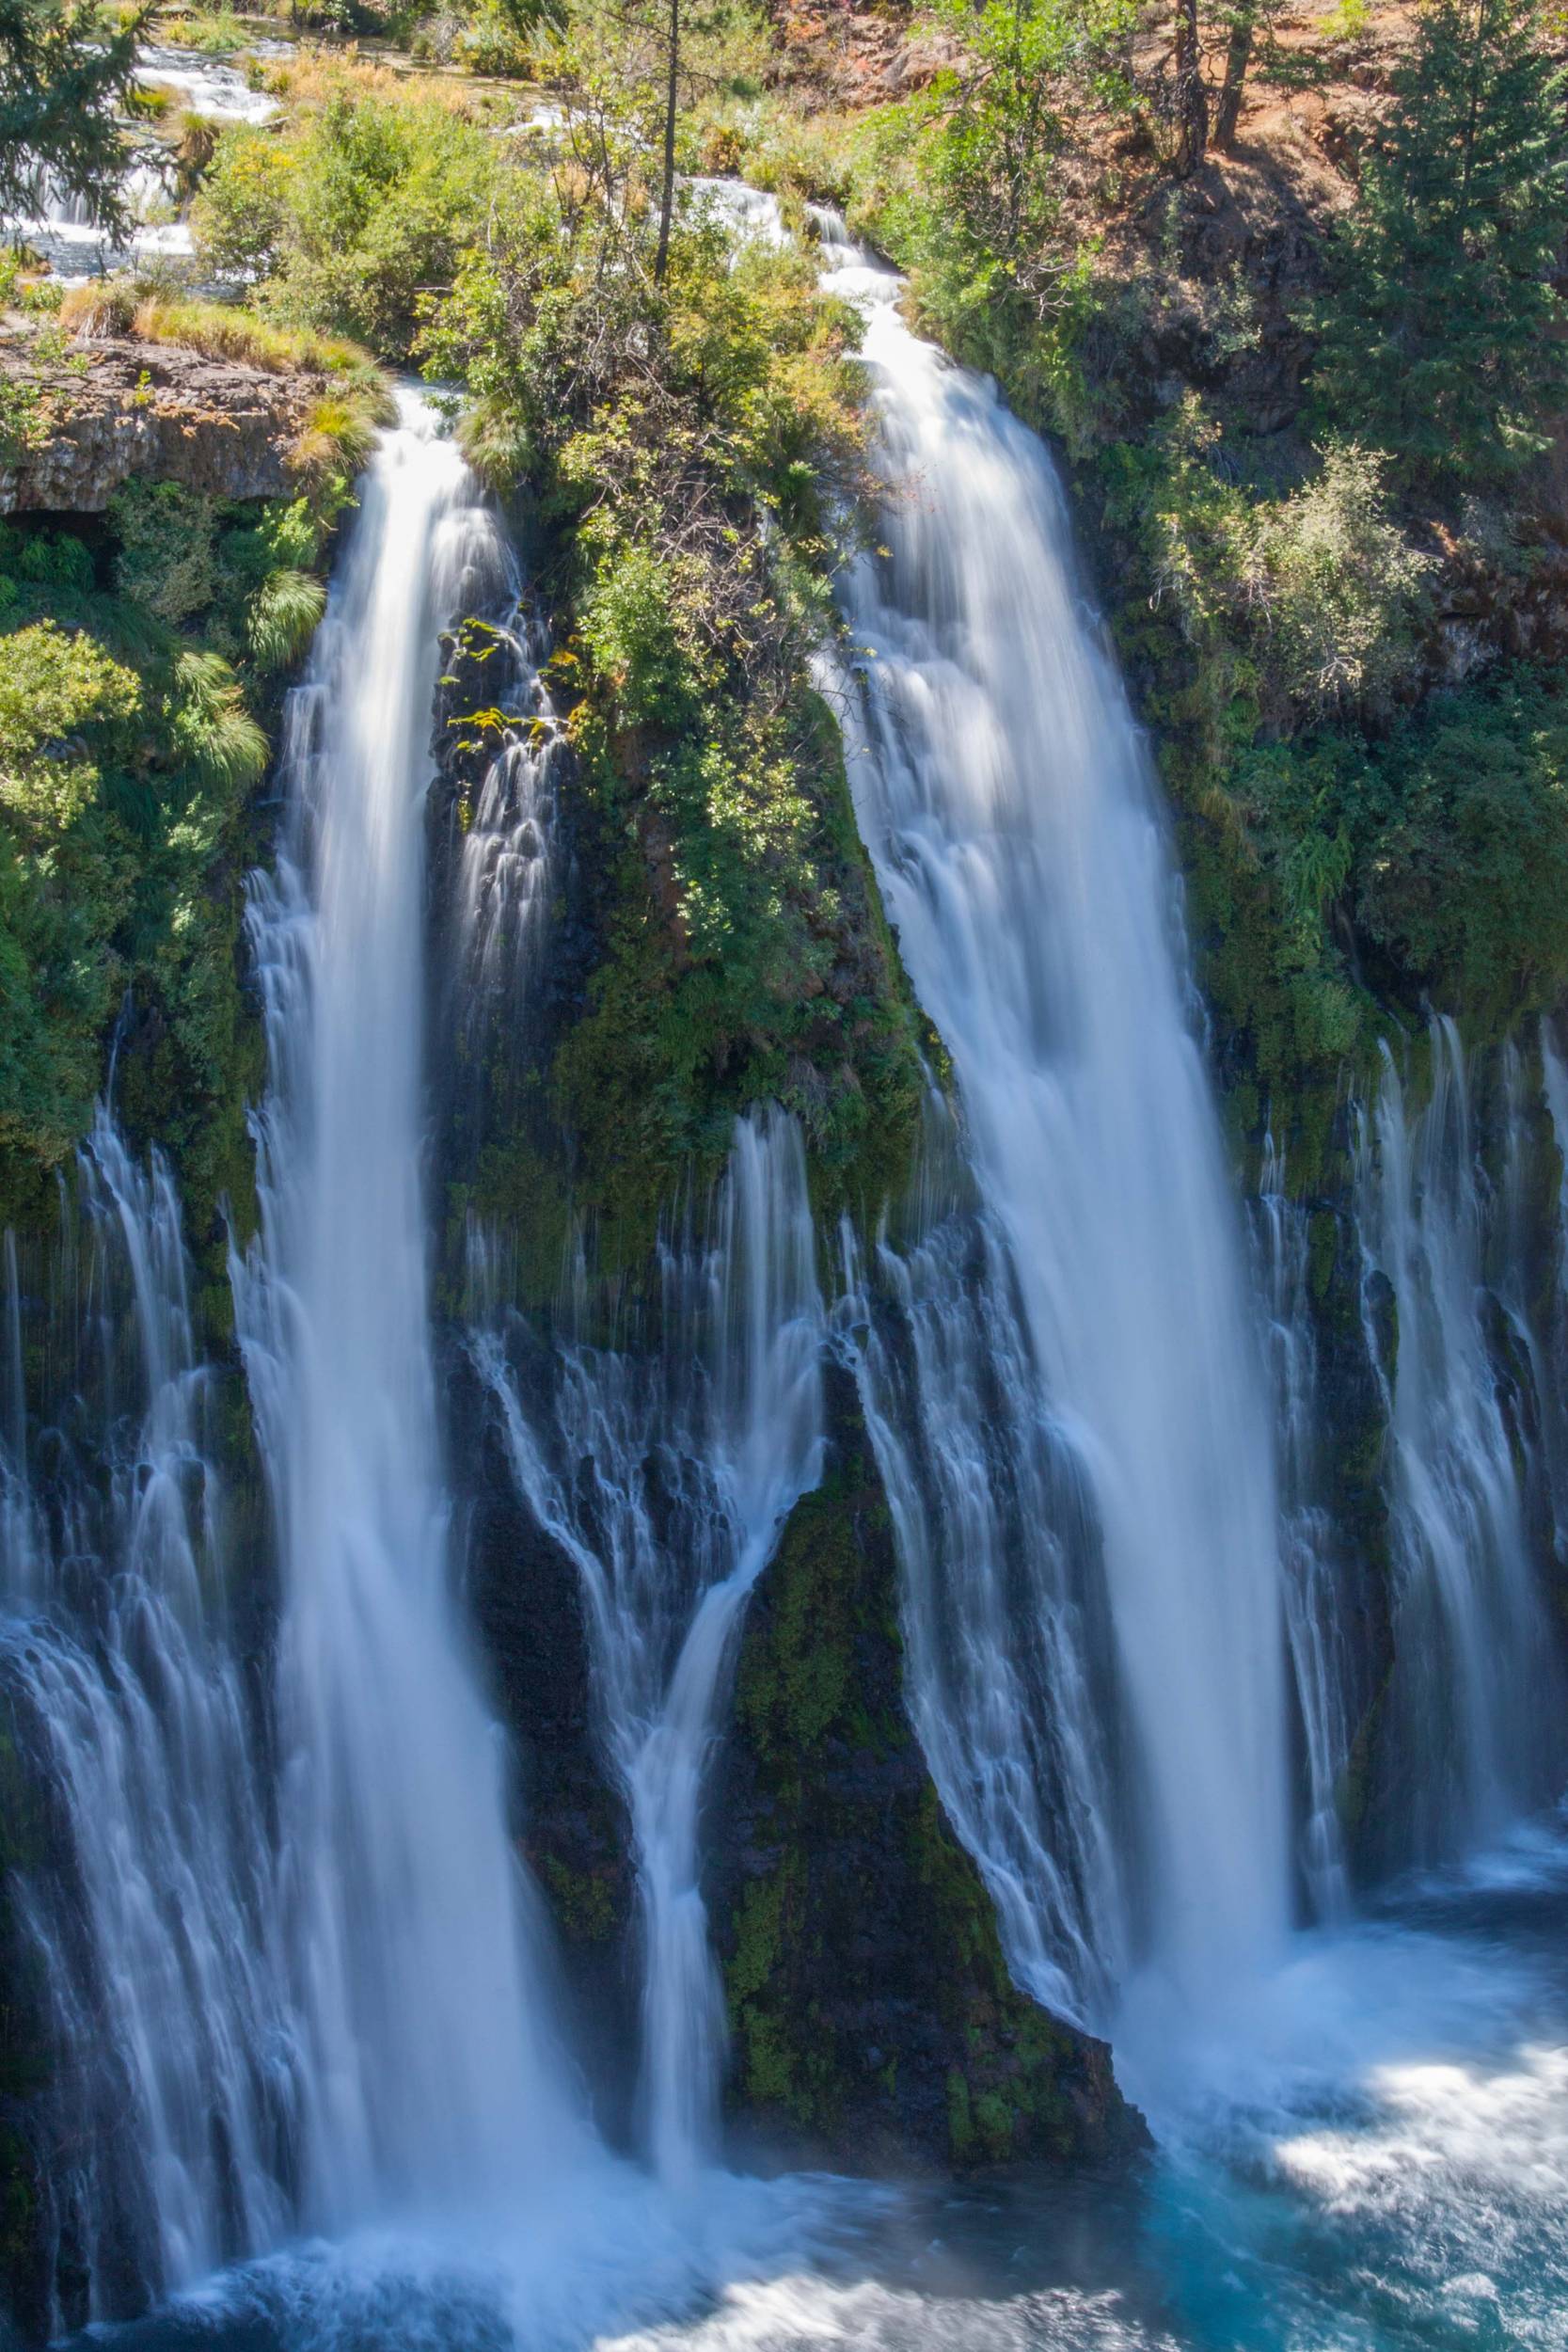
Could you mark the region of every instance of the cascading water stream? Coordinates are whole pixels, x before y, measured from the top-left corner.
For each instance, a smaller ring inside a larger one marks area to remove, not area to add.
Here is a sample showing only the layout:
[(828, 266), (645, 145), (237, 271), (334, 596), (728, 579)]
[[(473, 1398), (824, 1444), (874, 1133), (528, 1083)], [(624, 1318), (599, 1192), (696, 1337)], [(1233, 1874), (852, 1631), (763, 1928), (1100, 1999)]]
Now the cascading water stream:
[[(96, 220), (86, 195), (67, 193), (51, 171), (40, 165), (33, 173), (24, 215), (10, 225), (15, 234), (46, 259), (59, 282), (70, 284), (119, 264), (188, 261), (195, 249), (188, 221), (176, 216), (180, 183), (171, 148), (144, 135), (133, 142), (118, 181), (125, 228), (117, 235)], [(151, 44), (139, 52), (136, 82), (191, 119), (219, 125), (261, 126), (279, 112), (278, 99), (250, 86), (244, 72), (193, 50)], [(287, 55), (293, 44), (274, 40), (257, 43), (257, 56)]]
[[(1275, 1951), (1289, 1916), (1282, 1630), (1272, 1440), (1244, 1282), (1243, 1240), (1191, 1010), (1174, 871), (1141, 740), (1078, 596), (1065, 504), (1043, 448), (979, 381), (911, 335), (898, 315), (899, 281), (848, 246), (832, 216), (821, 216), (830, 286), (865, 305), (888, 556), (858, 561), (842, 593), (863, 691), (844, 695), (855, 803), (915, 988), (954, 1059), (977, 1184), (999, 1234), (1022, 1339), (1014, 1375), (1063, 1474), (1051, 1476), (1053, 1533), (1068, 1546), (1085, 1518), (1106, 1596), (1116, 1667), (1110, 1688), (1070, 1608), (1052, 1629), (1081, 1654), (1054, 1667), (1050, 1701), (1081, 1710), (1062, 1730), (1081, 1772), (1057, 1799), (1130, 1828), (1134, 1867), (1068, 1932), (1042, 1881), (1036, 1942), (1075, 1972), (1075, 1935), (1093, 1943), (1101, 1979), (1122, 1979), (1148, 1955), (1189, 2001), (1209, 2001)], [(1003, 1564), (956, 1521), (930, 1533), (931, 1573), (911, 1584), (912, 1606), (935, 1606), (1008, 1703), (948, 1724), (931, 1756), (953, 1818), (998, 1842), (976, 1850), (993, 1889), (1030, 1883), (1036, 1862), (1016, 1836), (1027, 1809), (974, 1798), (1042, 1744), (1020, 1721), (1042, 1704), (1007, 1661)], [(1125, 1708), (1126, 1791), (1109, 1784), (1102, 1724)], [(1104, 2011), (1098, 1985), (1080, 1980), (1079, 1998)], [(943, 1708), (942, 1691), (917, 1693), (916, 1709)], [(1025, 1975), (1030, 1958), (1015, 1930), (1009, 1948)], [(979, 1409), (955, 1382), (952, 1408)], [(939, 1650), (916, 1631), (914, 1659)]]
[[(373, 465), (290, 732), (285, 853), (251, 905), (273, 1065), (261, 1148), (262, 1235), (233, 1279), (283, 1574), (276, 1652), (223, 1362), (199, 1363), (172, 1178), (98, 1120), (52, 1247), (6, 1245), (0, 1391), (6, 1899), (0, 1928), (36, 1958), (62, 2128), (47, 2193), (71, 2328), (253, 2254), (136, 2335), (166, 2345), (671, 2347), (1229, 2347), (1563, 2341), (1568, 1853), (1544, 1827), (1286, 1949), (1288, 1658), (1305, 1732), (1306, 1873), (1323, 1915), (1341, 1900), (1333, 1802), (1363, 1702), (1339, 1638), (1348, 1598), (1323, 1494), (1342, 1332), (1308, 1306), (1321, 1227), (1265, 1164), (1251, 1285), (1186, 1004), (1180, 924), (1157, 806), (1114, 679), (1074, 602), (1062, 513), (1042, 451), (977, 384), (906, 334), (888, 277), (836, 244), (834, 279), (868, 303), (893, 551), (847, 583), (852, 632), (874, 655), (849, 709), (857, 801), (914, 977), (954, 1056), (965, 1124), (933, 1098), (922, 1193), (870, 1249), (849, 1238), (830, 1341), (798, 1129), (776, 1110), (742, 1120), (714, 1199), (670, 1222), (646, 1302), (578, 1279), (546, 1349), (504, 1311), (505, 1267), (472, 1284), (469, 1338), (521, 1495), (581, 1581), (602, 1740), (629, 1802), (644, 1933), (643, 2098), (659, 2182), (603, 2159), (560, 2075), (492, 1726), (451, 1593), (422, 1162), (426, 784), (442, 622), (515, 605), (515, 581), (463, 464), (413, 405)], [(742, 1614), (791, 1505), (821, 1468), (823, 1344), (855, 1359), (904, 1564), (910, 1705), (949, 1812), (991, 1884), (1014, 1972), (1050, 2005), (1101, 2019), (1147, 1956), (1186, 1996), (1163, 2075), (1134, 2045), (1162, 2144), (1139, 2182), (1035, 2195), (934, 2196), (942, 2237), (901, 2217), (834, 2253), (848, 2185), (740, 2181), (711, 2170), (722, 2022), (701, 1895), (701, 1814)], [(1427, 1102), (1388, 1069), (1358, 1157), (1368, 1326), (1391, 1420), (1399, 1657), (1376, 1740), (1434, 1801), (1418, 1842), (1449, 1851), (1547, 1793), (1561, 1753), (1538, 1582), (1568, 1348), (1568, 1174), (1551, 1163), (1530, 1056), (1504, 1057), (1497, 1114), (1442, 1025)], [(524, 719), (451, 833), (457, 942), (443, 1008), (475, 1132), (530, 1068), (486, 1023), (538, 987), (561, 746), (525, 631), (506, 622)], [(1545, 1111), (1568, 1144), (1568, 1070), (1548, 1027), (1541, 1046)], [(1068, 2239), (1067, 2282), (1029, 2284)]]
[(543, 2030), (525, 1888), (509, 1842), (500, 1740), (483, 1705), (452, 1603), (429, 1329), (426, 1208), (421, 1179), (423, 833), (440, 626), (461, 611), (485, 608), (502, 570), (494, 523), (460, 457), (411, 399), (364, 482), (360, 515), (290, 723), (291, 836), (275, 880), (256, 882), (250, 921), (265, 999), (274, 1090), (259, 1125), (263, 1238), (234, 1275), (242, 1337), (279, 1530), (285, 1594), (279, 1678), (288, 1914), (309, 2053), (306, 2147), (309, 2213), (337, 2228), (393, 2210), (470, 2213), (515, 2202), (546, 2159), (560, 2167), (578, 2131)]
[(1501, 1147), (1497, 1206), (1489, 1257), (1491, 1279), (1505, 1323), (1504, 1351), (1521, 1391), (1514, 1430), (1515, 1449), (1523, 1462), (1527, 1538), (1533, 1560), (1568, 1565), (1568, 1290), (1564, 1286), (1568, 1235), (1567, 1176), (1542, 1187), (1543, 1147), (1551, 1144), (1561, 1154), (1563, 1131), (1560, 1123), (1564, 1074), (1549, 1025), (1542, 1023), (1538, 1039), (1539, 1063), (1516, 1038), (1505, 1041), (1500, 1057)]
[[(1454, 1025), (1444, 1018), (1431, 1026), (1431, 1099), (1414, 1113), (1387, 1050), (1376, 1105), (1363, 1118), (1357, 1161), (1358, 1218), (1369, 1265), (1387, 1277), (1397, 1309), (1397, 1363), (1383, 1365), (1393, 1446), (1392, 1512), (1397, 1558), (1394, 1705), (1398, 1749), (1408, 1781), (1408, 1833), (1415, 1858), (1441, 1860), (1497, 1835), (1547, 1796), (1563, 1746), (1555, 1730), (1560, 1691), (1526, 1528), (1523, 1483), (1488, 1338), (1486, 1261), (1494, 1201), (1478, 1156), (1465, 1056)], [(1368, 1349), (1378, 1359), (1378, 1337), (1369, 1318)]]
[(1268, 1138), (1257, 1202), (1262, 1297), (1275, 1403), (1286, 1624), (1302, 1736), (1306, 1804), (1298, 1855), (1314, 1917), (1324, 1921), (1344, 1917), (1350, 1901), (1338, 1805), (1354, 1729), (1352, 1700), (1358, 1688), (1343, 1624), (1349, 1578), (1335, 1540), (1318, 1440), (1323, 1418), (1315, 1339), (1307, 1302), (1309, 1243), (1307, 1214), (1287, 1191), (1285, 1163)]
[(562, 1344), (549, 1406), (530, 1408), (510, 1367), (500, 1327), (481, 1327), (471, 1345), (496, 1404), (515, 1482), (534, 1516), (576, 1565), (586, 1604), (602, 1739), (629, 1804), (643, 1947), (641, 2100), (648, 2148), (660, 2179), (685, 2186), (715, 2148), (724, 2020), (700, 1885), (699, 1814), (741, 1613), (792, 1503), (821, 1475), (821, 1316), (803, 1151), (796, 1123), (778, 1111), (740, 1121), (708, 1230), (661, 1243), (656, 1346)]
[(1553, 1452), (1551, 1494), (1555, 1549), (1560, 1565), (1568, 1568), (1568, 1066), (1551, 1025), (1542, 1022), (1540, 1033), (1544, 1095), (1560, 1168), (1555, 1208), (1556, 1246), (1546, 1317), (1546, 1344), (1556, 1438)]
[[(1044, 1405), (1006, 1244), (995, 1221), (948, 1200), (931, 1204), (918, 1240), (903, 1249), (881, 1246), (865, 1270), (847, 1232), (842, 1325), (851, 1333), (867, 1419), (895, 1529), (906, 1590), (907, 1693), (924, 1753), (960, 1836), (986, 1871), (1014, 1977), (1044, 2006), (1073, 2019), (1103, 2014), (1114, 1995), (1102, 1937), (1127, 1899), (1115, 1661), (1090, 1505), (1063, 1431)], [(943, 1151), (945, 1120), (939, 1111), (935, 1150)]]
[[(138, 1168), (102, 1110), (79, 1163), (80, 1207), (62, 1200), (60, 1242), (41, 1292), (25, 1300), (15, 1248), (8, 1250), (8, 1388), (0, 1484), (7, 1547), (0, 1673), (16, 1759), (37, 1793), (10, 1782), (7, 1848), (10, 1899), (39, 1963), (64, 2154), (44, 2169), (56, 2245), (82, 2278), (84, 2303), (71, 2323), (111, 2314), (149, 2286), (188, 2284), (232, 2252), (273, 2240), (287, 2218), (288, 2145), (300, 2086), (275, 1913), (273, 1860), (258, 1734), (230, 1629), (228, 1585), (236, 1565), (235, 1513), (212, 1442), (213, 1377), (195, 1354), (178, 1200), (165, 1162)], [(22, 1386), (24, 1319), (62, 1392), (62, 1420), (32, 1433)]]

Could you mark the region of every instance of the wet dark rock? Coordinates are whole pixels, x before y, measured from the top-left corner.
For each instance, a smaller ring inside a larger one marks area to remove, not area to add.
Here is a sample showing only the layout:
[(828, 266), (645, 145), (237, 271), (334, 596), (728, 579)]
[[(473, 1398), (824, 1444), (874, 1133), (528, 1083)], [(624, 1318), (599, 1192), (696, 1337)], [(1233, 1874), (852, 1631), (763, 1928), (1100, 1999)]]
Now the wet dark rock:
[(1148, 2135), (1114, 2082), (1109, 2047), (1049, 2014), (1010, 1981), (990, 1895), (943, 1811), (905, 1709), (896, 1562), (887, 1504), (848, 1374), (831, 1370), (831, 1450), (823, 1484), (795, 1507), (750, 1608), (738, 1665), (734, 1724), (707, 1820), (708, 1898), (733, 2032), (730, 2111), (750, 2136), (854, 2169), (969, 2166), (1025, 2157), (1114, 2165), (1135, 2155)]

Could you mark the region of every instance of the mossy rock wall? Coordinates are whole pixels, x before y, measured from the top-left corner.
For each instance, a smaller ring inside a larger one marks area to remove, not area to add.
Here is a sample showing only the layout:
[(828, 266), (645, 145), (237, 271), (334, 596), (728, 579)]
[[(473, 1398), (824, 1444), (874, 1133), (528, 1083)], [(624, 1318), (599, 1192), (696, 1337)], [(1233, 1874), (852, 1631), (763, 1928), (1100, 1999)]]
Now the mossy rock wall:
[(889, 1512), (849, 1375), (830, 1371), (832, 1444), (824, 1482), (795, 1507), (751, 1605), (740, 1652), (733, 1728), (708, 1820), (709, 1899), (733, 2036), (730, 2110), (751, 2132), (859, 2170), (924, 2163), (954, 2168), (1027, 2157), (1099, 2163), (1126, 2160), (1145, 2142), (1142, 2122), (1116, 2088), (1108, 2047), (1049, 2015), (1010, 1982), (989, 1892), (945, 1816), (905, 1709), (896, 1562)]

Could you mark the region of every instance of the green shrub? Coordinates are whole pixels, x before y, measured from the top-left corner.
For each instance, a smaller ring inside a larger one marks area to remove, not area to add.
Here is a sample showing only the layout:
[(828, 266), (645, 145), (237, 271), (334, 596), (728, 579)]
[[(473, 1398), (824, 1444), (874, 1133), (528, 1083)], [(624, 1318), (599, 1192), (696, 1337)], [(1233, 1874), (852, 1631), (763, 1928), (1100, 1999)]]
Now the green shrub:
[(75, 822), (93, 800), (100, 780), (95, 743), (124, 726), (140, 710), (141, 690), (135, 675), (113, 660), (89, 638), (45, 622), (15, 632), (6, 640), (6, 660), (0, 672), (0, 803), (27, 837), (42, 844)]
[[(107, 519), (118, 548), (103, 560), (76, 533), (0, 525), (0, 1218), (32, 1213), (40, 1179), (81, 1139), (102, 1080), (111, 1025), (123, 1026), (117, 1082), (120, 1111), (136, 1134), (158, 1136), (179, 1162), (193, 1237), (220, 1278), (224, 1245), (215, 1204), (227, 1191), (244, 1220), (252, 1189), (244, 1105), (260, 1082), (260, 1042), (240, 989), (241, 879), (260, 846), (248, 834), (250, 797), (271, 756), (267, 732), (246, 696), (264, 669), (297, 658), (325, 597), (306, 567), (320, 564), (333, 507), (304, 499), (236, 509), (167, 484), (135, 483), (117, 494)], [(103, 593), (100, 573), (114, 575), (119, 593)]]
[(244, 126), (226, 129), (216, 143), (190, 213), (196, 250), (205, 272), (245, 285), (266, 278), (277, 265), (283, 249), (289, 224), (289, 189), (295, 167), (293, 149), (268, 131)]
[(176, 656), (170, 708), (171, 739), (178, 753), (205, 782), (218, 786), (230, 797), (260, 783), (269, 762), (269, 746), (265, 733), (245, 708), (241, 685), (228, 662), (215, 652), (191, 649)]
[(1320, 469), (1302, 487), (1279, 502), (1264, 501), (1254, 512), (1236, 586), (1238, 614), (1254, 646), (1256, 661), (1276, 699), (1307, 721), (1353, 709), (1384, 711), (1415, 674), (1424, 578), (1433, 565), (1413, 547), (1394, 516), (1385, 486), (1386, 460), (1378, 453), (1333, 442), (1323, 451)]
[(241, 127), (224, 133), (193, 211), (193, 228), (202, 263), (223, 278), (258, 287), (258, 299), (279, 320), (299, 327), (356, 337), (383, 357), (404, 357), (415, 331), (421, 299), (429, 291), (451, 283), (465, 247), (479, 234), (496, 167), (495, 144), (476, 126), (436, 101), (418, 97), (396, 101), (330, 85), (325, 102), (306, 109), (283, 135)]
[(124, 484), (111, 498), (109, 511), (119, 544), (117, 577), (120, 594), (166, 625), (176, 628), (209, 607), (217, 592), (216, 502), (207, 494), (169, 481), (136, 481)]
[(1568, 987), (1568, 681), (1559, 673), (1542, 676), (1520, 665), (1481, 686), (1436, 697), (1375, 755), (1365, 782), (1364, 845), (1355, 864), (1357, 923), (1377, 945), (1427, 984), (1439, 1003), (1496, 1024), (1557, 1002)]

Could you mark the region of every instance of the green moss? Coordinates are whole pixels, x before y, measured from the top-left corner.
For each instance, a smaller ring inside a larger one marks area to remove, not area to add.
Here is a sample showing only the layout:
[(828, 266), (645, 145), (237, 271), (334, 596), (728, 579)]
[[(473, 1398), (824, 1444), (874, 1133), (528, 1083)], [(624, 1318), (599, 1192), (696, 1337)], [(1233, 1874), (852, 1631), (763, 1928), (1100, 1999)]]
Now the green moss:
[(946, 2080), (949, 2148), (955, 2166), (960, 2168), (970, 2160), (974, 2149), (975, 2133), (968, 2080), (959, 2067), (949, 2068)]
[(620, 1925), (615, 1889), (602, 1874), (574, 1868), (556, 1854), (546, 1854), (543, 1861), (544, 1874), (559, 1924), (570, 1941), (579, 1944), (605, 1944), (615, 1934)]
[[(263, 1039), (245, 987), (243, 876), (265, 850), (251, 797), (267, 766), (283, 688), (273, 659), (253, 660), (249, 619), (283, 580), (314, 587), (340, 493), (235, 507), (170, 484), (141, 481), (117, 492), (106, 527), (87, 520), (78, 531), (0, 529), (0, 622), (13, 697), (0, 711), (0, 992), (7, 1014), (0, 1054), (0, 1217), (31, 1231), (47, 1221), (49, 1179), (85, 1135), (116, 1037), (116, 1107), (135, 1142), (160, 1144), (175, 1161), (198, 1267), (198, 1299), (215, 1341), (228, 1336), (225, 1201), (242, 1242), (256, 1224), (254, 1168), (245, 1110), (264, 1082)], [(67, 739), (80, 755), (55, 755)]]
[(15, 2278), (31, 2254), (37, 2217), (36, 2168), (29, 2149), (18, 2130), (0, 2126), (0, 2266), (8, 2278)]
[[(1108, 2076), (1085, 2075), (1085, 2045), (1016, 1990), (1007, 1972), (989, 1891), (946, 1819), (904, 1711), (896, 1570), (888, 1508), (847, 1375), (833, 1375), (833, 1446), (823, 1486), (795, 1505), (752, 1606), (737, 1670), (736, 1729), (757, 1793), (758, 1820), (747, 1836), (777, 1858), (745, 1882), (721, 1931), (728, 2008), (741, 2086), (751, 2106), (775, 2109), (820, 2141), (869, 2153), (868, 2134), (893, 2143), (914, 2136), (956, 2166), (1031, 2153), (1069, 2154), (1101, 2128), (1109, 2146), (1122, 2112)], [(1076, 2077), (1085, 2090), (1082, 2115), (1063, 2088)]]
[(22, 1871), (38, 1867), (46, 1851), (45, 1820), (37, 1788), (28, 1772), (10, 1731), (0, 1730), (0, 1870)]
[[(600, 1247), (623, 1263), (650, 1248), (664, 1209), (689, 1181), (711, 1184), (727, 1152), (736, 1116), (759, 1103), (776, 1100), (801, 1120), (814, 1205), (825, 1223), (846, 1210), (868, 1223), (909, 1181), (918, 1131), (927, 1035), (898, 962), (874, 879), (855, 828), (836, 723), (817, 695), (800, 694), (781, 716), (767, 774), (793, 804), (786, 834), (768, 834), (761, 850), (732, 852), (715, 838), (711, 780), (675, 785), (671, 753), (611, 732), (593, 704), (579, 706), (573, 723), (589, 849), (602, 888), (601, 956), (590, 982), (587, 1010), (563, 1038), (552, 1073), (557, 1116), (573, 1139), (573, 1195), (598, 1220)], [(701, 871), (713, 933), (694, 939), (679, 878)]]

